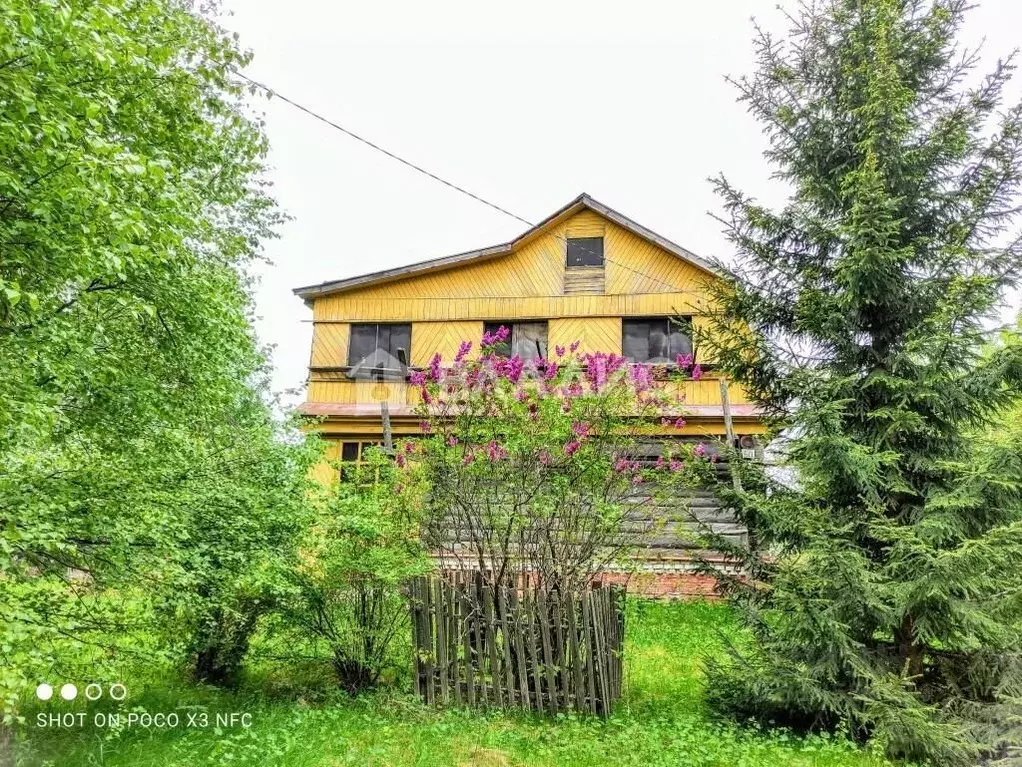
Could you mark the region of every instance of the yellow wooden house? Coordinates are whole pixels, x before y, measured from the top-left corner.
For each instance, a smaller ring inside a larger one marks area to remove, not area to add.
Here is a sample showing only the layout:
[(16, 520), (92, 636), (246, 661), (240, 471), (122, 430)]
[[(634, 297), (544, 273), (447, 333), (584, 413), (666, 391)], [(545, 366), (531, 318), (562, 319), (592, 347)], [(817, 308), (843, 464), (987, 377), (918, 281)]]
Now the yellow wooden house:
[[(687, 424), (681, 429), (665, 428), (672, 436), (721, 438), (726, 434), (720, 382), (705, 351), (693, 347), (693, 334), (668, 319), (688, 318), (689, 328), (700, 328), (712, 303), (706, 285), (719, 278), (709, 262), (584, 194), (510, 242), (388, 270), (298, 288), (294, 291), (312, 309), (314, 326), (305, 414), (321, 417), (321, 433), (329, 442), (328, 459), (357, 462), (365, 446), (382, 442), (384, 407), (395, 438), (418, 433), (417, 388), (405, 383), (406, 369), (427, 365), (436, 352), (451, 361), (463, 339), (477, 343), (485, 330), (504, 325), (512, 330), (510, 342), (516, 352), (529, 357), (577, 342), (582, 352), (615, 352), (638, 362), (667, 363), (679, 353), (692, 353), (706, 371), (701, 379), (683, 383)], [(734, 431), (739, 439), (764, 432), (762, 418), (740, 387), (727, 386)], [(326, 481), (337, 474), (324, 465), (320, 476)]]

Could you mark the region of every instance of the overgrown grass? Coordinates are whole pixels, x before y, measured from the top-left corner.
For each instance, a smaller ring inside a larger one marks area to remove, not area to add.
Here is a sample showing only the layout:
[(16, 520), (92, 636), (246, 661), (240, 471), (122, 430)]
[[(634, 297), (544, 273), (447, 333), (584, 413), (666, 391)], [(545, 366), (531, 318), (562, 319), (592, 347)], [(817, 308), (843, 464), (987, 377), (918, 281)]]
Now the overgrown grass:
[[(37, 726), (36, 713), (83, 711), (88, 722), (97, 711), (111, 711), (110, 704), (52, 701), (27, 712), (29, 723), (20, 733), (15, 762), (18, 766), (203, 767), (210, 765), (278, 765), (282, 767), (335, 767), (346, 765), (389, 767), (509, 767), (515, 765), (574, 767), (677, 765), (733, 767), (874, 767), (887, 763), (840, 739), (816, 736), (803, 739), (783, 732), (765, 732), (714, 721), (702, 705), (701, 656), (721, 650), (722, 637), (737, 634), (726, 607), (707, 603), (661, 604), (633, 602), (629, 607), (625, 699), (610, 721), (569, 715), (554, 719), (502, 712), (427, 709), (410, 697), (387, 690), (352, 700), (336, 693), (310, 703), (298, 693), (282, 697), (280, 679), (296, 671), (255, 674), (242, 692), (231, 694), (188, 686), (169, 678), (137, 681), (119, 711), (177, 712), (183, 723), (175, 729), (44, 728)], [(251, 726), (187, 728), (187, 713), (204, 713), (212, 720), (216, 713), (251, 713)]]

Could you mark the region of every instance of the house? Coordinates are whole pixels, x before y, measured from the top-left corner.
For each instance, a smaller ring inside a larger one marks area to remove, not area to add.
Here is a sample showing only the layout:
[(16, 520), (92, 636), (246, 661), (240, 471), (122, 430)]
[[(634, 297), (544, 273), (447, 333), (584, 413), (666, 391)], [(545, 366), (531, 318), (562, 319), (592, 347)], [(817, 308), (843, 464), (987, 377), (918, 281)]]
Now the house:
[[(450, 361), (462, 340), (478, 341), (485, 330), (505, 325), (511, 328), (513, 350), (528, 358), (577, 341), (582, 352), (616, 352), (639, 362), (669, 362), (679, 353), (693, 353), (706, 372), (700, 380), (684, 382), (687, 424), (682, 430), (666, 429), (672, 436), (723, 437), (725, 428), (719, 381), (708, 355), (693, 346), (692, 336), (668, 321), (670, 317), (688, 319), (694, 329), (705, 323), (711, 300), (705, 286), (717, 277), (711, 263), (584, 194), (510, 242), (378, 272), (298, 288), (294, 291), (312, 309), (314, 326), (305, 414), (322, 417), (321, 435), (330, 441), (329, 459), (357, 462), (364, 446), (383, 441), (382, 406), (385, 402), (395, 438), (418, 433), (417, 389), (404, 382), (405, 368), (425, 366), (436, 352)], [(727, 386), (735, 434), (752, 437), (765, 431), (761, 418), (739, 386)], [(324, 467), (321, 478), (332, 480), (332, 471)]]
[[(419, 389), (406, 383), (407, 368), (427, 365), (436, 352), (451, 361), (463, 339), (478, 342), (484, 331), (504, 325), (511, 329), (511, 347), (524, 357), (546, 356), (548, 350), (578, 342), (581, 352), (615, 352), (638, 362), (669, 363), (680, 353), (693, 353), (706, 372), (701, 379), (683, 382), (687, 423), (683, 428), (663, 427), (664, 435), (686, 439), (724, 438), (725, 424), (720, 382), (706, 351), (693, 347), (693, 331), (706, 323), (711, 301), (706, 285), (719, 278), (710, 263), (583, 193), (531, 229), (506, 243), (373, 273), (299, 288), (294, 291), (312, 309), (314, 326), (305, 414), (322, 418), (319, 428), (329, 442), (328, 457), (335, 463), (357, 463), (366, 447), (384, 439), (384, 411), (395, 439), (420, 432), (415, 411)], [(734, 434), (745, 445), (765, 430), (761, 416), (738, 385), (727, 385)], [(338, 480), (336, 469), (325, 463), (317, 472), (324, 483)], [(669, 320), (683, 317), (688, 329)]]

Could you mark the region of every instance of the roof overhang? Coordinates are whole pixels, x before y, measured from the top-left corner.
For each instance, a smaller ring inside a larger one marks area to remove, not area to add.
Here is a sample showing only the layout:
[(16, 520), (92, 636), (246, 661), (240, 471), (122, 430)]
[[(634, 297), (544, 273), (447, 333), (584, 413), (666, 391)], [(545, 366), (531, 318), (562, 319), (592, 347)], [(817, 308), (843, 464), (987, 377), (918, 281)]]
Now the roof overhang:
[(293, 292), (307, 302), (326, 295), (389, 282), (456, 267), (468, 263), (480, 262), (509, 254), (517, 247), (534, 239), (568, 218), (583, 210), (591, 210), (645, 240), (712, 275), (718, 275), (719, 271), (712, 263), (641, 225), (613, 209), (595, 200), (586, 194), (582, 194), (528, 230), (508, 242), (488, 247), (349, 278), (296, 288)]

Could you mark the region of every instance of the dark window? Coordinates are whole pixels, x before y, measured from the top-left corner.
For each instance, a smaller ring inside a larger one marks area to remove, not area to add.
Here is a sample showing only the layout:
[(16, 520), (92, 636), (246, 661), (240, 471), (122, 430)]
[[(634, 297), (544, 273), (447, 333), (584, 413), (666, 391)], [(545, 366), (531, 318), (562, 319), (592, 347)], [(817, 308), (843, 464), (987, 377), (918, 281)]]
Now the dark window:
[(411, 324), (352, 324), (348, 358), (349, 375), (358, 378), (371, 378), (378, 377), (390, 379), (403, 378), (404, 370), (410, 357), (410, 346)]
[(341, 460), (347, 462), (354, 462), (358, 460), (359, 456), (359, 442), (342, 442)]
[(585, 237), (581, 238), (567, 238), (567, 259), (566, 263), (568, 267), (587, 266), (602, 266), (604, 262), (604, 242), (603, 237)]
[(367, 458), (368, 450), (373, 447), (381, 447), (383, 443), (373, 442), (353, 442), (343, 441), (341, 447), (341, 470), (340, 477), (342, 482), (358, 482), (362, 483), (374, 481), (375, 477), (370, 477), (363, 469), (363, 465)]
[(624, 356), (634, 362), (649, 362), (658, 363), (673, 362), (678, 354), (692, 354), (691, 321), (687, 318), (679, 322), (664, 318), (643, 318), (641, 319), (624, 319), (622, 323), (622, 348)]
[(517, 355), (525, 361), (547, 356), (547, 321), (538, 322), (490, 322), (484, 323), (484, 331), (488, 333), (496, 333), (501, 326), (506, 327), (511, 331), (508, 339), (497, 347), (495, 351), (498, 355), (508, 357)]

